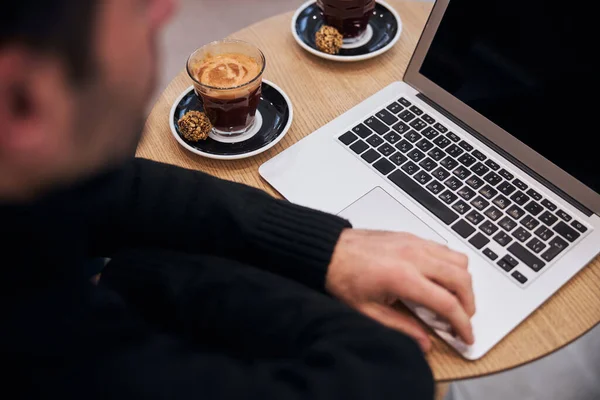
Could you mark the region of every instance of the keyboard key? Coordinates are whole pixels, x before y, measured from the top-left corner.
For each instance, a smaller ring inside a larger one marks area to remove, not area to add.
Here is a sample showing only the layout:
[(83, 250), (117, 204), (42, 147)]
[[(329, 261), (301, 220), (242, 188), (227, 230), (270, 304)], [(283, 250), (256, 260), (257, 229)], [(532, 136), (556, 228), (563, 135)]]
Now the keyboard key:
[(504, 217), (501, 221), (500, 219), (499, 225), (508, 232), (511, 232), (517, 225), (517, 223), (515, 221), (508, 217)]
[(427, 185), (427, 189), (433, 193), (435, 195), (436, 195), (442, 192), (445, 188), (443, 184), (438, 181), (434, 180), (434, 181)]
[(407, 154), (409, 158), (418, 163), (426, 157), (424, 153), (417, 149), (413, 149)]
[(521, 227), (518, 228), (518, 229), (513, 232), (513, 236), (521, 242), (524, 242), (528, 240), (533, 235)]
[(511, 173), (504, 169), (503, 169), (501, 170), (500, 170), (499, 174), (506, 179), (506, 180), (511, 181), (514, 179), (514, 175), (511, 174)]
[(489, 185), (495, 186), (501, 182), (502, 182), (502, 178), (497, 174), (493, 172), (491, 172), (485, 176), (484, 179), (486, 181), (489, 183), (491, 184)]
[(414, 143), (421, 139), (421, 135), (415, 131), (413, 130), (411, 130), (405, 134), (404, 137), (412, 143)]
[(448, 132), (448, 129), (444, 126), (439, 123), (438, 123), (433, 126), (440, 132), (444, 134)]
[(401, 134), (404, 134), (410, 130), (412, 129), (406, 124), (402, 122), (400, 122), (392, 127), (397, 132)]
[(463, 220), (459, 220), (452, 228), (452, 229), (465, 239), (472, 235), (476, 230), (476, 229), (467, 222)]
[(401, 188), (404, 192), (412, 197), (416, 201), (431, 212), (447, 225), (451, 224), (459, 218), (457, 214), (447, 207), (423, 188), (411, 178), (399, 170), (397, 170), (387, 177), (388, 179)]
[(516, 279), (519, 283), (524, 284), (528, 281), (528, 279), (518, 271), (514, 271), (511, 276)]
[(572, 219), (572, 217), (564, 211), (562, 210), (558, 210), (556, 214), (562, 219), (567, 222), (570, 222)]
[(535, 216), (536, 216), (542, 212), (544, 208), (534, 201), (532, 201), (529, 203), (524, 207), (526, 211)]
[(431, 140), (432, 140), (437, 136), (439, 135), (439, 132), (438, 132), (434, 129), (432, 127), (428, 127), (421, 132), (423, 135), (425, 137)]
[(424, 169), (429, 172), (430, 172), (438, 166), (438, 165), (436, 162), (429, 158), (426, 158), (420, 162), (419, 165)]
[(424, 171), (419, 171), (414, 177), (417, 181), (423, 185), (425, 185), (433, 179), (431, 176)]
[(489, 172), (489, 168), (480, 162), (476, 164), (471, 168), (471, 170), (472, 172), (481, 177), (482, 177)]
[(467, 167), (469, 167), (473, 165), (476, 161), (476, 159), (472, 156), (469, 154), (463, 154), (458, 160), (459, 162)]
[(398, 166), (402, 165), (402, 164), (408, 160), (408, 158), (402, 154), (398, 152), (395, 152), (390, 158), (391, 161)]
[(527, 216), (523, 218), (520, 222), (521, 224), (527, 228), (527, 229), (532, 230), (539, 226), (540, 222), (533, 217), (528, 215)]
[(446, 203), (449, 204), (451, 204), (459, 198), (453, 193), (448, 190), (445, 191), (445, 192), (438, 196), (438, 197)]
[(387, 107), (387, 111), (388, 110), (394, 114), (397, 114), (405, 108), (397, 102), (394, 102)]
[(399, 99), (398, 102), (405, 107), (407, 107), (411, 106), (412, 103), (405, 98), (403, 97)]
[(492, 170), (496, 171), (501, 168), (500, 167), (500, 166), (490, 159), (486, 161), (485, 165), (492, 169)]
[(411, 161), (409, 161), (406, 163), (401, 167), (403, 171), (404, 171), (409, 175), (414, 175), (419, 169), (419, 167)]
[(495, 198), (494, 197), (499, 193), (489, 185), (486, 185), (486, 186), (480, 189), (478, 192), (486, 198), (489, 199)]
[(448, 132), (446, 136), (454, 142), (457, 143), (461, 140), (459, 136), (452, 132)]
[(447, 187), (452, 190), (455, 191), (462, 186), (462, 182), (458, 179), (455, 177), (451, 177), (444, 182)]
[(470, 152), (474, 149), (472, 145), (463, 140), (459, 144), (459, 146), (465, 150), (465, 151)]
[(451, 141), (444, 136), (439, 136), (435, 139), (434, 140), (434, 144), (435, 144), (441, 148), (443, 149), (450, 145)]
[(498, 190), (502, 193), (507, 196), (509, 196), (516, 191), (516, 188), (508, 182), (503, 182), (498, 186)]
[(479, 227), (480, 230), (484, 233), (489, 236), (493, 235), (499, 228), (495, 225), (489, 221), (484, 221)]
[(466, 219), (470, 221), (472, 224), (477, 225), (478, 225), (486, 219), (480, 214), (477, 211), (473, 210), (467, 215)]
[(511, 200), (512, 200), (517, 204), (521, 206), (525, 205), (530, 199), (531, 198), (524, 193), (520, 191), (519, 191), (517, 192), (511, 196)]
[(512, 242), (513, 240), (509, 235), (502, 231), (499, 232), (499, 233), (494, 236), (494, 240), (499, 244), (504, 247), (505, 246)]
[(393, 171), (395, 167), (391, 162), (386, 159), (382, 158), (374, 164), (373, 163), (374, 168), (378, 170), (381, 174), (386, 175)]
[(464, 180), (469, 176), (471, 175), (471, 172), (465, 167), (460, 166), (453, 170), (453, 174), (459, 178), (459, 179)]
[(439, 161), (446, 156), (446, 153), (440, 149), (436, 147), (429, 152), (428, 155), (436, 161)]
[(544, 226), (540, 226), (535, 232), (535, 235), (542, 239), (542, 240), (546, 241), (553, 237), (555, 233), (548, 228)]
[(482, 211), (487, 208), (490, 204), (489, 202), (484, 199), (480, 196), (479, 196), (472, 201), (471, 200), (471, 205), (472, 205), (479, 210)]
[(377, 118), (378, 118), (390, 126), (394, 124), (398, 121), (398, 118), (386, 110), (383, 110), (376, 114)]
[(480, 233), (478, 233), (472, 237), (469, 241), (475, 248), (479, 250), (486, 246), (490, 241), (487, 237)]
[(528, 187), (525, 183), (518, 179), (515, 179), (513, 182), (514, 185), (518, 188), (523, 191), (525, 191), (529, 188)]
[(395, 152), (395, 148), (390, 145), (391, 144), (385, 143), (377, 149), (383, 155), (386, 157), (388, 157), (394, 153)]
[(486, 248), (483, 252), (483, 254), (487, 256), (487, 257), (493, 261), (495, 261), (498, 257), (498, 255), (493, 252), (493, 251), (488, 248)]
[(475, 176), (470, 176), (466, 181), (467, 185), (468, 185), (474, 189), (476, 190), (483, 186), (485, 183), (483, 180)]
[(401, 140), (402, 137), (397, 133), (392, 131), (393, 132), (390, 132), (384, 136), (384, 139), (388, 141), (389, 143), (394, 144)]
[(433, 124), (437, 121), (427, 114), (426, 114), (421, 117), (425, 122), (427, 122), (429, 124)]
[(399, 115), (402, 120), (406, 122), (409, 122), (416, 118), (415, 114), (414, 114), (408, 110), (405, 110)]
[(369, 147), (364, 141), (360, 140), (356, 142), (349, 148), (352, 150), (357, 154), (360, 154), (364, 152), (365, 150), (369, 148)]
[(518, 259), (524, 263), (529, 267), (536, 272), (540, 271), (545, 265), (545, 263), (520, 244), (518, 243), (513, 243), (507, 250), (514, 255)]
[(533, 198), (534, 200), (539, 201), (542, 199), (542, 196), (537, 192), (533, 189), (529, 189), (527, 192), (527, 194)]
[(492, 206), (493, 207), (489, 207), (484, 213), (485, 215), (493, 221), (495, 221), (499, 219), (502, 215), (502, 212), (496, 208)]
[(558, 255), (568, 247), (568, 243), (563, 240), (558, 236), (550, 241), (548, 250), (542, 254), (542, 257), (545, 261), (550, 262), (555, 259)]
[(363, 159), (369, 163), (372, 163), (380, 158), (381, 156), (378, 152), (373, 149), (370, 149), (361, 156)]
[(409, 151), (413, 148), (413, 145), (405, 139), (403, 139), (398, 144), (397, 143), (395, 147), (402, 152), (405, 153)]
[(375, 134), (373, 135), (367, 139), (367, 143), (369, 143), (372, 147), (376, 147), (380, 146), (383, 142), (383, 139)]
[(370, 136), (373, 132), (373, 131), (368, 128), (363, 124), (359, 124), (352, 129), (353, 132), (363, 139), (365, 139)]
[(511, 203), (507, 198), (502, 195), (498, 195), (493, 201), (494, 204), (499, 208), (503, 210), (507, 208)]
[(573, 229), (568, 225), (562, 221), (556, 225), (553, 229), (553, 230), (566, 239), (570, 242), (573, 242), (577, 240), (580, 236), (580, 234)]
[(552, 211), (556, 211), (557, 207), (555, 204), (546, 199), (545, 199), (541, 201), (541, 204), (549, 210)]
[(545, 211), (539, 218), (542, 222), (543, 223), (548, 226), (551, 226), (558, 221), (558, 217), (548, 211)]
[(419, 108), (417, 106), (413, 105), (410, 109), (413, 113), (419, 116), (423, 114), (423, 111)]
[(539, 253), (547, 247), (546, 244), (545, 244), (536, 238), (533, 238), (532, 240), (528, 242), (526, 246), (535, 253), (537, 254)]
[(504, 270), (507, 272), (509, 272), (515, 268), (519, 263), (518, 261), (509, 255), (506, 255), (505, 257), (500, 260), (497, 264)]
[(380, 135), (382, 135), (386, 133), (391, 129), (375, 117), (371, 117), (365, 121), (365, 124), (370, 128)]
[(338, 138), (343, 144), (348, 145), (352, 144), (354, 142), (359, 138), (351, 132), (348, 132)]
[(448, 171), (441, 167), (439, 167), (433, 172), (433, 176), (442, 181), (446, 180), (450, 175), (450, 174)]
[(443, 160), (439, 163), (447, 169), (450, 170), (452, 170), (458, 166), (459, 164), (457, 161), (449, 156)]
[(520, 219), (526, 214), (524, 210), (519, 207), (515, 205), (513, 205), (507, 210), (507, 214), (516, 220), (518, 220)]
[(451, 156), (455, 158), (459, 156), (465, 151), (461, 149), (461, 148), (454, 144), (452, 145), (446, 149), (446, 152)]
[(469, 201), (476, 196), (476, 194), (473, 190), (466, 186), (463, 186), (457, 193), (460, 197), (467, 201)]
[(587, 229), (584, 225), (579, 222), (575, 220), (571, 223), (571, 226), (577, 230), (582, 233), (584, 233), (588, 230)]
[(418, 148), (425, 152), (427, 152), (431, 150), (434, 146), (431, 142), (426, 139), (421, 139), (416, 145)]
[(488, 158), (482, 153), (478, 150), (474, 150), (472, 153), (473, 156), (479, 160), (483, 162), (484, 161)]
[(428, 126), (426, 122), (425, 122), (419, 118), (418, 118), (409, 124), (414, 129), (418, 131), (420, 131), (427, 127)]

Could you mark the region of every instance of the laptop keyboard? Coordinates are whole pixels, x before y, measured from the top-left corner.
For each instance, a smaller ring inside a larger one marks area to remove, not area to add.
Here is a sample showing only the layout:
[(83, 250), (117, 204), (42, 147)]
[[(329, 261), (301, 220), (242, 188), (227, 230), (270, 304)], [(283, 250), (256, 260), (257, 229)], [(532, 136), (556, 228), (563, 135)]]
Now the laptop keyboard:
[(590, 229), (530, 187), (505, 168), (426, 113), (406, 97), (402, 97), (338, 138), (341, 143), (420, 204), (503, 271), (518, 285), (525, 285)]

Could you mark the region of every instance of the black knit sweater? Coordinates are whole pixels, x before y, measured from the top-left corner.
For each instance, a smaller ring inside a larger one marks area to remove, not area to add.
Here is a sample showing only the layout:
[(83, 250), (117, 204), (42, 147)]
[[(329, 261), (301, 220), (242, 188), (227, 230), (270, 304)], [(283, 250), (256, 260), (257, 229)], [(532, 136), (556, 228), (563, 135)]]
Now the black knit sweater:
[[(0, 204), (0, 221), (3, 237), (0, 283), (3, 322), (0, 334), (1, 357), (8, 372), (2, 374), (4, 398), (151, 399), (430, 399), (434, 396), (431, 372), (415, 342), (356, 313), (324, 293), (326, 270), (339, 235), (349, 225), (343, 219), (276, 200), (257, 190), (216, 179), (200, 173), (143, 160), (136, 160), (70, 189), (58, 191), (31, 204)], [(98, 287), (91, 284), (83, 266), (87, 259), (99, 256), (112, 258)]]

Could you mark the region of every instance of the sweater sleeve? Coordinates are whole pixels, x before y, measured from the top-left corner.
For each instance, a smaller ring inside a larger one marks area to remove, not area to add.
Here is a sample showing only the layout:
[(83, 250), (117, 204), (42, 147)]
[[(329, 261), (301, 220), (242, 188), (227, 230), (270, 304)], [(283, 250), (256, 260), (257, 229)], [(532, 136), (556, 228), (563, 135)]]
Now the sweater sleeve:
[(89, 233), (92, 253), (99, 256), (109, 257), (119, 251), (134, 248), (164, 248), (196, 254), (210, 254), (237, 260), (293, 279), (318, 290), (323, 290), (327, 268), (342, 230), (350, 226), (348, 222), (338, 217), (277, 200), (263, 192), (246, 186), (221, 180), (202, 173), (141, 159), (135, 159), (124, 167), (101, 178), (83, 194), (86, 198), (81, 204), (88, 204)]

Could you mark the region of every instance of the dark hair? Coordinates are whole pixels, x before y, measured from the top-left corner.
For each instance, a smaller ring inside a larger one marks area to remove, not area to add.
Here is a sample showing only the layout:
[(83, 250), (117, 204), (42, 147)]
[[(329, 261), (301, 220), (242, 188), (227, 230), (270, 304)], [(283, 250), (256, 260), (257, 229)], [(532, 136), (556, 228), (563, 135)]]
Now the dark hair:
[(0, 13), (0, 51), (9, 44), (19, 44), (35, 50), (58, 56), (64, 63), (70, 78), (75, 83), (79, 83), (88, 78), (93, 68), (93, 56), (92, 43), (95, 24), (95, 16), (96, 6), (102, 0), (9, 0), (3, 3)]

